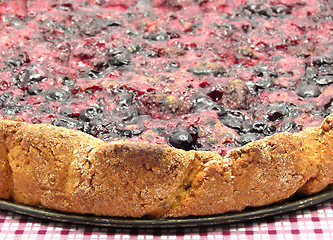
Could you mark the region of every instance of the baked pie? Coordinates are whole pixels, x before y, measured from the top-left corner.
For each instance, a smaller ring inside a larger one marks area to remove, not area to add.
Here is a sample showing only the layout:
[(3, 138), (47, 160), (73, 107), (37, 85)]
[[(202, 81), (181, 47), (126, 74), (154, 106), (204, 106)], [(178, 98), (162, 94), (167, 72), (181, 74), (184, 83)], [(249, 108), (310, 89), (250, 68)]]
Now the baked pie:
[(240, 211), (249, 206), (262, 206), (284, 200), (295, 194), (313, 194), (326, 188), (333, 180), (333, 114), (333, 16), (333, 3), (324, 0), (298, 1), (272, 0), (268, 1), (146, 0), (117, 1), (109, 0), (62, 1), (5, 1), (0, 3), (1, 23), (0, 60), (0, 197), (18, 203), (69, 212), (110, 216), (166, 218), (218, 214), (230, 211)]

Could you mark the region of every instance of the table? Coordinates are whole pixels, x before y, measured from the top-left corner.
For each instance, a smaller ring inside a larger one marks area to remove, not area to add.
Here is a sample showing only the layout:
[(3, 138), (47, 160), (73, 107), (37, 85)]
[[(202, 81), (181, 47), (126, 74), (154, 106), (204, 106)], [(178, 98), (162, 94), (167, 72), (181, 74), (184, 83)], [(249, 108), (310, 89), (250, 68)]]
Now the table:
[(190, 228), (162, 229), (129, 229), (113, 228), (79, 225), (52, 221), (35, 218), (6, 211), (0, 211), (0, 239), (12, 240), (13, 239), (82, 239), (106, 239), (145, 240), (182, 239), (184, 240), (219, 239), (284, 239), (288, 240), (295, 239), (333, 239), (333, 199), (328, 201), (297, 211), (271, 217), (259, 219), (252, 221), (202, 227)]

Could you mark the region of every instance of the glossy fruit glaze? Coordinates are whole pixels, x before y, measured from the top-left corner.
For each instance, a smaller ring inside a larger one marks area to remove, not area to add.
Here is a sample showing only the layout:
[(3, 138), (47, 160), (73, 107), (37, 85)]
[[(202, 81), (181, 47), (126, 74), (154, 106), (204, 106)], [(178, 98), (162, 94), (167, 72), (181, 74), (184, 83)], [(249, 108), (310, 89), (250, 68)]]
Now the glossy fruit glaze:
[(2, 119), (15, 119), (35, 124), (46, 123), (80, 130), (106, 141), (125, 139), (129, 141), (165, 144), (184, 149), (209, 150), (224, 155), (228, 150), (275, 133), (285, 131), (299, 131), (307, 127), (319, 125), (323, 118), (333, 111), (333, 1), (271, 0), (267, 1), (225, 0), (208, 1), (200, 0), (120, 0), (31, 1), (0, 1), (0, 113)]

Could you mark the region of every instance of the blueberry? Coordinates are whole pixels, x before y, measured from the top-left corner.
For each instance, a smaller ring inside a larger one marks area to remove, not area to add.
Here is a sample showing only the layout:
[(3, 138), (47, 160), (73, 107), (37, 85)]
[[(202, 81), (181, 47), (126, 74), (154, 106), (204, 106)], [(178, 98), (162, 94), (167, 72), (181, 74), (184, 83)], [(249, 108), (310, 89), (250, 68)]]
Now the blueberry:
[(234, 129), (239, 132), (240, 131), (242, 131), (243, 127), (243, 121), (245, 120), (244, 115), (240, 112), (236, 112), (237, 111), (233, 112), (229, 112), (221, 117), (220, 116), (220, 120), (223, 124), (224, 125), (233, 129)]
[(15, 81), (19, 88), (20, 87), (22, 89), (26, 89), (28, 85), (33, 84), (31, 83), (41, 82), (44, 78), (40, 73), (35, 70), (31, 70), (26, 69), (22, 70), (21, 70), (17, 76)]
[(284, 118), (289, 112), (289, 107), (284, 104), (278, 104), (270, 107), (267, 111), (267, 118), (271, 121), (276, 121), (276, 120)]
[(219, 105), (213, 101), (210, 97), (206, 96), (200, 96), (196, 98), (195, 98), (193, 102), (193, 107), (192, 111), (195, 112), (199, 112), (205, 110), (214, 110), (220, 116), (224, 116), (222, 115), (226, 114), (226, 110), (223, 106)]
[(90, 134), (96, 137), (99, 137), (106, 134), (111, 134), (114, 136), (119, 136), (117, 135), (118, 131), (116, 129), (116, 123), (112, 121), (111, 122), (95, 121), (94, 123), (93, 121), (89, 134)]
[(226, 108), (220, 105), (215, 105), (210, 108), (215, 111), (219, 117), (224, 116), (227, 112), (227, 110), (225, 109)]
[(117, 27), (122, 26), (122, 22), (121, 24), (120, 20), (116, 19), (111, 19), (113, 20), (107, 20), (106, 24), (108, 25), (106, 26), (113, 27)]
[(325, 76), (320, 76), (316, 78), (315, 79), (316, 84), (321, 85), (328, 85), (332, 83), (333, 83), (333, 76), (327, 75)]
[(27, 89), (27, 93), (30, 95), (39, 95), (43, 90), (41, 89), (37, 86), (31, 86)]
[(265, 121), (258, 121), (254, 123), (253, 122), (252, 129), (253, 131), (259, 133), (263, 133), (267, 127), (267, 122)]
[(302, 130), (302, 127), (298, 124), (293, 121), (286, 121), (288, 122), (284, 123), (282, 127), (278, 129), (278, 131), (283, 132), (289, 132), (298, 131)]
[(172, 72), (180, 68), (180, 63), (175, 61), (168, 61), (165, 65), (164, 67), (165, 71), (170, 72)]
[(313, 60), (313, 64), (314, 66), (319, 67), (325, 65), (333, 64), (333, 60), (332, 58), (324, 57), (319, 57)]
[(324, 65), (320, 67), (319, 67), (318, 71), (320, 74), (321, 75), (325, 75), (323, 76), (329, 75), (333, 75), (333, 65)]
[(122, 130), (118, 130), (118, 133), (121, 137), (126, 138), (131, 138), (135, 136), (139, 135), (144, 131), (141, 129), (120, 129)]
[(75, 85), (75, 81), (76, 83), (75, 79), (71, 78), (73, 77), (66, 76), (62, 76), (61, 79), (62, 85), (70, 87)]
[(108, 60), (109, 59), (101, 57), (103, 58), (94, 59), (93, 64), (93, 68), (92, 70), (96, 72), (99, 72), (104, 70), (108, 68), (109, 66)]
[(63, 108), (65, 109), (61, 109), (61, 114), (67, 117), (73, 117), (74, 110), (70, 108)]
[(133, 121), (133, 119), (139, 115), (139, 111), (137, 107), (136, 106), (132, 106), (130, 107), (119, 107), (114, 110), (114, 114), (117, 119), (121, 122), (129, 122)]
[(267, 89), (273, 87), (275, 85), (272, 79), (270, 78), (269, 78), (263, 77), (265, 78), (260, 78), (259, 80), (255, 82), (255, 86), (261, 89)]
[(79, 116), (79, 120), (81, 120), (85, 122), (87, 122), (91, 121), (95, 119), (99, 119), (103, 116), (104, 112), (104, 110), (100, 107), (96, 106), (92, 106), (87, 108), (81, 111)]
[(11, 92), (7, 91), (3, 92), (0, 96), (0, 104), (2, 105), (7, 103), (13, 99), (13, 96)]
[(198, 112), (198, 111), (211, 109), (212, 107), (216, 105), (216, 104), (210, 97), (206, 96), (198, 96), (200, 97), (196, 97), (193, 101), (193, 112)]
[(120, 107), (128, 107), (132, 105), (133, 95), (134, 94), (129, 93), (125, 93), (121, 95), (117, 102), (117, 105)]
[(129, 54), (125, 53), (121, 53), (117, 54), (112, 57), (111, 57), (110, 61), (109, 61), (111, 65), (116, 66), (118, 66), (129, 65), (131, 61), (131, 58)]
[(49, 101), (61, 102), (65, 102), (68, 98), (68, 96), (67, 92), (61, 89), (53, 89), (55, 90), (50, 90), (45, 93), (45, 99)]
[(245, 145), (246, 144), (257, 140), (258, 139), (258, 135), (254, 133), (245, 133), (247, 134), (240, 135), (239, 140), (238, 138), (238, 142), (242, 145)]
[(60, 127), (64, 127), (70, 129), (77, 129), (82, 128), (82, 122), (79, 121), (74, 119), (66, 118), (56, 118), (52, 123), (52, 125)]
[(276, 4), (278, 5), (274, 5), (272, 8), (273, 14), (274, 12), (277, 16), (281, 17), (285, 15), (291, 14), (292, 12), (292, 8), (289, 6), (281, 4)]
[(51, 107), (47, 105), (43, 105), (41, 106), (40, 106), (38, 110), (43, 113), (52, 113), (53, 111), (52, 107)]
[(306, 85), (299, 87), (297, 91), (297, 95), (304, 98), (318, 97), (321, 93), (321, 92), (317, 86), (309, 85)]
[(97, 79), (100, 77), (99, 72), (93, 70), (89, 70), (86, 74), (89, 78), (90, 79), (92, 80)]
[(11, 58), (10, 59), (6, 59), (5, 62), (6, 66), (10, 68), (15, 68), (20, 67), (22, 66), (22, 62), (20, 60)]
[(66, 3), (59, 3), (51, 5), (52, 8), (55, 8), (62, 11), (73, 12), (74, 9), (72, 4), (68, 2)]
[(5, 108), (3, 108), (3, 110), (6, 114), (11, 115), (15, 115), (21, 111), (21, 107), (17, 105), (13, 104), (7, 104)]
[(193, 139), (189, 132), (187, 130), (183, 129), (176, 129), (168, 134), (167, 139), (168, 143), (172, 146), (176, 148), (187, 150), (189, 150), (192, 148), (193, 144)]
[(161, 56), (162, 55), (160, 50), (158, 49), (147, 49), (145, 52), (146, 56), (150, 58), (156, 58)]
[(272, 70), (266, 67), (258, 67), (260, 68), (255, 68), (254, 71), (258, 77), (275, 78), (279, 75), (278, 74)]
[(128, 51), (133, 54), (134, 53), (136, 53), (142, 51), (144, 48), (142, 44), (137, 43), (133, 43), (131, 44), (127, 47), (127, 49)]

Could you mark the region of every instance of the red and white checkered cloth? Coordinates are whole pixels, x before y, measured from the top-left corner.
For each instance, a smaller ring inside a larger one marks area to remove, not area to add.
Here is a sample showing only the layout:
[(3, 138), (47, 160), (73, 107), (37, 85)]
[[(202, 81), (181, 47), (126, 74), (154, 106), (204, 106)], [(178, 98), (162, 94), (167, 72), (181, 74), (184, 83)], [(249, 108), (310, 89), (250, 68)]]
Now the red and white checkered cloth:
[(289, 240), (294, 239), (333, 239), (333, 199), (302, 210), (272, 217), (251, 221), (221, 225), (202, 227), (168, 229), (126, 229), (88, 226), (57, 222), (30, 217), (5, 211), (0, 211), (0, 239), (12, 240), (13, 239), (83, 239), (108, 239), (143, 240), (184, 239), (182, 240), (219, 239), (283, 239)]

